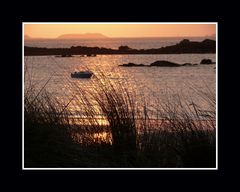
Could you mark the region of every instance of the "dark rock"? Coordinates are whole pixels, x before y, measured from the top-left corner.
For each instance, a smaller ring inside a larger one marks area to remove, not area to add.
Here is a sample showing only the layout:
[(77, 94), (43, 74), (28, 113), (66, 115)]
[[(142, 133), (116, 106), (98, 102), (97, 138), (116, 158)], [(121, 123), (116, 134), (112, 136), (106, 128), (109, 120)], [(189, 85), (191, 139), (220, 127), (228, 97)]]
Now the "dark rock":
[(197, 64), (185, 63), (181, 65), (184, 66), (195, 66), (199, 64)]
[(120, 51), (126, 51), (131, 50), (131, 48), (127, 46), (121, 46), (117, 49)]
[(159, 60), (161, 61), (157, 61), (150, 64), (150, 66), (166, 67), (179, 67), (182, 66), (176, 63), (171, 62), (163, 60)]
[(211, 59), (204, 59), (199, 63), (202, 64), (214, 64)]
[(186, 63), (182, 64), (182, 66), (192, 66), (192, 64), (190, 63)]
[(190, 43), (190, 40), (186, 39), (183, 39), (183, 40), (178, 43), (181, 44), (186, 44)]
[(141, 67), (146, 65), (142, 64), (139, 64), (130, 63), (126, 64), (123, 64), (118, 66), (129, 67)]
[(149, 65), (140, 64), (130, 63), (120, 65), (118, 66), (127, 67), (145, 67), (143, 66), (148, 67), (154, 66), (161, 67), (173, 67), (188, 66), (195, 66), (199, 64), (186, 63), (182, 64), (180, 64), (176, 63), (163, 60), (159, 60), (161, 61), (156, 61), (152, 63)]
[(206, 39), (202, 41), (202, 44), (206, 44), (204, 45), (209, 44), (210, 44), (210, 45), (214, 43), (215, 45), (216, 41), (215, 40), (207, 39)]

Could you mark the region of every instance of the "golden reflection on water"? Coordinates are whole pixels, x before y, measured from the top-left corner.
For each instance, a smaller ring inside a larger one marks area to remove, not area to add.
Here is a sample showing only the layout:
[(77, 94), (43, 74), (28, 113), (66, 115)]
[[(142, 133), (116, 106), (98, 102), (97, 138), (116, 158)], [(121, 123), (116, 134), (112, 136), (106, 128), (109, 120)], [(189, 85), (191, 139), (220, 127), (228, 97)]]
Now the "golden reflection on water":
[(92, 126), (96, 125), (97, 126), (109, 126), (109, 123), (107, 119), (103, 117), (102, 118), (98, 117), (96, 117), (90, 118), (86, 116), (84, 117), (69, 117), (69, 124), (72, 125), (76, 125), (81, 126), (83, 125), (90, 126), (88, 125)]
[(105, 143), (112, 144), (112, 136), (110, 131), (105, 131), (89, 130), (85, 132), (83, 130), (78, 132), (76, 132), (72, 134), (73, 140), (78, 143), (90, 143), (88, 144), (97, 143)]
[[(96, 88), (102, 88), (93, 83), (99, 81), (104, 85), (107, 86), (101, 76), (102, 73), (105, 78), (120, 85), (127, 88), (128, 90), (133, 96), (137, 105), (144, 104), (142, 97), (145, 98), (149, 107), (152, 101), (153, 106), (155, 106), (159, 103), (153, 103), (155, 101), (152, 96), (161, 98), (165, 95), (160, 93), (166, 85), (163, 85), (167, 82), (174, 87), (184, 89), (180, 84), (181, 81), (177, 77), (185, 77), (187, 81), (193, 81), (200, 82), (198, 78), (204, 75), (207, 71), (202, 66), (195, 68), (162, 69), (158, 68), (126, 68), (116, 67), (120, 64), (129, 62), (133, 62), (136, 56), (129, 56), (121, 55), (112, 56), (103, 55), (92, 58), (88, 57), (57, 58), (59, 59), (54, 58), (56, 62), (52, 62), (51, 57), (37, 57), (28, 64), (35, 63), (32, 68), (30, 64), (29, 70), (33, 69), (34, 71), (33, 80), (44, 84), (45, 80), (41, 80), (46, 76), (46, 81), (49, 77), (47, 73), (51, 74), (57, 72), (48, 84), (47, 89), (55, 95), (65, 105), (70, 104), (66, 107), (71, 113), (69, 120), (71, 125), (87, 126), (92, 125), (109, 126), (108, 120), (101, 113), (100, 107), (83, 92), (84, 90), (91, 93), (95, 91)], [(80, 71), (83, 70), (91, 70), (98, 78), (86, 79), (74, 79), (70, 78), (70, 74), (75, 71)], [(109, 133), (100, 130), (98, 133), (91, 133), (90, 137), (95, 141), (112, 141)], [(144, 56), (138, 56), (142, 60), (136, 60), (135, 63), (144, 62), (142, 63), (149, 62), (145, 59), (153, 56), (142, 57)], [(155, 124), (156, 122), (161, 125), (161, 120), (154, 122), (148, 122), (149, 127), (160, 127)], [(87, 103), (82, 100), (82, 96), (86, 96), (90, 103)], [(198, 76), (191, 78), (187, 73), (188, 71)], [(210, 73), (205, 79), (214, 78), (214, 74)], [(138, 90), (138, 95), (134, 95), (136, 90)], [(88, 114), (84, 114), (84, 111), (88, 111)], [(197, 73), (193, 71), (196, 68)], [(158, 59), (155, 57), (154, 61)], [(194, 94), (188, 94), (192, 96)], [(200, 123), (205, 124), (201, 121)]]
[(111, 134), (107, 132), (103, 132), (99, 133), (94, 133), (93, 136), (93, 141), (96, 143), (106, 142), (112, 144), (112, 141)]

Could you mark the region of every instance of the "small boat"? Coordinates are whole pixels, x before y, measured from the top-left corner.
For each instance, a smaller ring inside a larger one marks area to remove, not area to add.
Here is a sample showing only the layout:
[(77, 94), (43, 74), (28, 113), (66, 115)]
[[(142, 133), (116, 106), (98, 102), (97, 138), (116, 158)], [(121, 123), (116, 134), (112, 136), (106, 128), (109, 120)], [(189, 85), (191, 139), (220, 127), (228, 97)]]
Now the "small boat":
[(89, 71), (81, 71), (77, 72), (71, 73), (71, 77), (74, 78), (91, 78), (93, 74), (93, 72)]

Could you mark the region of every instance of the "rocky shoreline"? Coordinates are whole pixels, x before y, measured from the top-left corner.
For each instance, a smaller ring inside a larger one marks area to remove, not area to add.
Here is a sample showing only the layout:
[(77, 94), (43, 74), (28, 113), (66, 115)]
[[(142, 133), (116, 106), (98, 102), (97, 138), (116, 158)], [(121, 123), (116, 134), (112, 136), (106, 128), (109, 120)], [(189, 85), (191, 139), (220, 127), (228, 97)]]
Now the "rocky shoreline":
[(95, 47), (77, 46), (73, 46), (69, 48), (46, 48), (32, 47), (24, 46), (24, 55), (27, 56), (34, 56), (55, 55), (70, 55), (68, 56), (75, 55), (101, 55), (124, 54), (184, 54), (195, 53), (199, 54), (210, 53), (216, 53), (216, 41), (214, 40), (206, 39), (200, 42), (195, 41), (191, 41), (187, 39), (185, 39), (174, 45), (153, 49), (134, 49), (127, 46), (121, 46), (117, 49), (106, 48), (100, 47)]
[[(181, 64), (168, 61), (163, 60), (159, 60), (154, 62), (149, 65), (141, 64), (129, 63), (120, 65), (118, 66), (125, 67), (151, 67), (155, 66), (160, 67), (173, 67), (190, 66), (196, 66), (200, 64), (194, 63), (195, 64), (189, 63), (185, 63)], [(202, 65), (204, 65), (217, 64), (214, 62), (210, 59), (202, 59), (200, 63)]]

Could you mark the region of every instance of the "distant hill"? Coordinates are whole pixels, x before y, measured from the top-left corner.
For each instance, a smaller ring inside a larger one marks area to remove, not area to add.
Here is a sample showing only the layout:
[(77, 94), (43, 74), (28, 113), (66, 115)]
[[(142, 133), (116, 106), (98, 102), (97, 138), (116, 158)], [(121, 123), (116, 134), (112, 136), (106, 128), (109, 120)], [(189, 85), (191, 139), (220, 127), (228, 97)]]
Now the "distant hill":
[(85, 34), (67, 34), (61, 35), (56, 39), (101, 39), (108, 38), (108, 37), (102, 34), (98, 33), (87, 33)]

